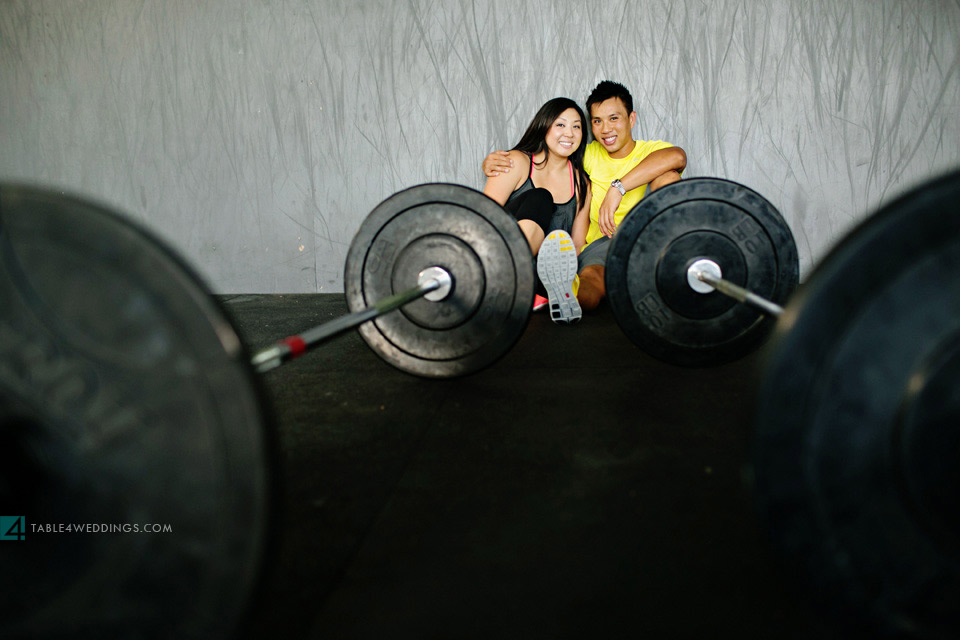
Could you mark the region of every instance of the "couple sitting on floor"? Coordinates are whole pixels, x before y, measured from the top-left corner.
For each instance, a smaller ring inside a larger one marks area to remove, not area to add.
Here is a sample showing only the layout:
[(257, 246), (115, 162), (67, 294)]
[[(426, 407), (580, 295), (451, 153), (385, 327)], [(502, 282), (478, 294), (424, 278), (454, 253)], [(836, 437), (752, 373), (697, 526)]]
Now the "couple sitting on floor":
[(548, 303), (553, 321), (567, 323), (581, 319), (581, 309), (594, 310), (605, 296), (604, 269), (609, 243), (622, 219), (643, 197), (648, 184), (651, 191), (679, 180), (686, 163), (684, 150), (662, 141), (636, 141), (631, 135), (636, 119), (632, 97), (623, 85), (605, 80), (597, 85), (586, 102), (594, 140), (583, 146), (584, 113), (573, 100), (555, 97), (541, 107), (516, 146), (511, 151), (494, 151), (482, 163), (487, 178), (484, 193), (506, 208), (516, 219), (537, 260), (538, 292), (535, 309)]

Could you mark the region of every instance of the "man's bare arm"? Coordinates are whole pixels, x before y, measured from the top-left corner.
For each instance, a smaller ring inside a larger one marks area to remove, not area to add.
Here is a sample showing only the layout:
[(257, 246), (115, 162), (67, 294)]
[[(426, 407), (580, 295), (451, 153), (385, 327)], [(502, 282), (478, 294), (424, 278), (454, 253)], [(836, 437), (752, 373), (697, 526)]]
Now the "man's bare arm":
[(620, 179), (625, 190), (629, 191), (649, 183), (661, 175), (669, 171), (682, 172), (686, 166), (686, 155), (683, 149), (679, 147), (670, 147), (652, 152), (641, 162), (623, 177)]
[[(626, 191), (648, 184), (662, 175), (672, 171), (680, 172), (686, 167), (686, 155), (682, 148), (676, 147), (670, 147), (652, 152), (646, 158), (619, 180)], [(598, 224), (601, 230), (606, 235), (611, 236), (616, 232), (615, 215), (623, 196), (616, 188), (609, 188), (599, 209)]]

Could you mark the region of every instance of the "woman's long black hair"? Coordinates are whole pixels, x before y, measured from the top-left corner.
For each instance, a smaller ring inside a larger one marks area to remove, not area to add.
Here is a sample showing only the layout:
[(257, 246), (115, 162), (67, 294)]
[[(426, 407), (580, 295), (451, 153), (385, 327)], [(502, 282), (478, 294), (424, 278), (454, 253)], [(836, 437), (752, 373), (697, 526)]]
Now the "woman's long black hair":
[(562, 113), (568, 109), (575, 109), (581, 120), (581, 129), (583, 133), (580, 144), (569, 158), (575, 171), (575, 190), (577, 197), (578, 211), (582, 208), (585, 202), (588, 176), (583, 167), (583, 158), (587, 140), (587, 128), (588, 124), (583, 111), (574, 101), (568, 98), (558, 97), (548, 101), (537, 112), (519, 142), (511, 149), (523, 152), (531, 156), (531, 163), (534, 155), (548, 149), (544, 139), (551, 126)]

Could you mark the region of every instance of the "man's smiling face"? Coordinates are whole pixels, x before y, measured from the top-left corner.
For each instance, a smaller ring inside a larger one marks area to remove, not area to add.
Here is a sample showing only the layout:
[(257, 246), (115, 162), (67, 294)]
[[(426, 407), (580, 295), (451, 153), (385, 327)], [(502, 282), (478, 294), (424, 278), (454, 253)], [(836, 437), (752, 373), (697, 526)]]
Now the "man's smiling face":
[(613, 97), (591, 106), (591, 122), (594, 139), (600, 142), (612, 158), (626, 157), (633, 148), (632, 128), (636, 120), (636, 112), (627, 113), (626, 107), (620, 98)]

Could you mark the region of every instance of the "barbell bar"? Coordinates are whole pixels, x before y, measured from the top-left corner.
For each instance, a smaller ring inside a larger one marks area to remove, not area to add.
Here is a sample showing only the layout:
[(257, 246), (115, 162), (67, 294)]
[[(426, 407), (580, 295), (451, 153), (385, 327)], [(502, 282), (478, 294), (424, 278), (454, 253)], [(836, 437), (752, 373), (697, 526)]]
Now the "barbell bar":
[(397, 309), (422, 297), (433, 302), (442, 301), (449, 293), (453, 284), (451, 274), (440, 266), (432, 266), (418, 273), (418, 285), (383, 299), (364, 309), (344, 315), (334, 320), (309, 329), (297, 335), (287, 337), (273, 346), (265, 348), (253, 355), (251, 363), (257, 373), (265, 373), (276, 368), (285, 362), (298, 357), (310, 349), (330, 339)]
[[(739, 302), (747, 304), (768, 315), (778, 318), (783, 312), (783, 307), (768, 300), (728, 280), (722, 279), (722, 270), (716, 262), (708, 259), (698, 259), (690, 267), (687, 272), (687, 280), (693, 290), (705, 294), (715, 290)], [(700, 283), (699, 287), (694, 283)]]

